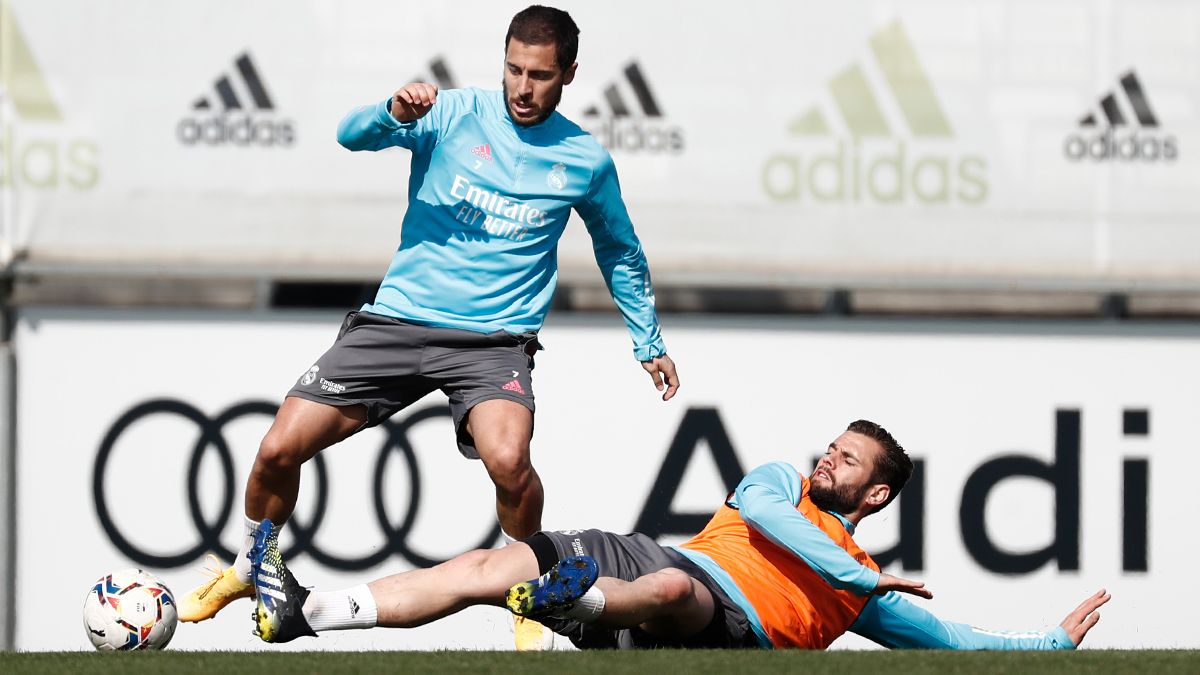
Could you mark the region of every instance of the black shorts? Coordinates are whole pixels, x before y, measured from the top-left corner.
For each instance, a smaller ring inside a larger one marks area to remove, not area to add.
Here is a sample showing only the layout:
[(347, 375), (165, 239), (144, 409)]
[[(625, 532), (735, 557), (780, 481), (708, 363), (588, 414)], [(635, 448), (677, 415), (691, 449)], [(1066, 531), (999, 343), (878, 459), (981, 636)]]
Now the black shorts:
[(492, 399), (508, 399), (535, 410), (531, 376), (535, 353), (540, 347), (535, 333), (514, 334), (503, 331), (487, 333), (419, 325), (364, 311), (348, 312), (335, 341), (287, 394), (321, 403), (339, 406), (363, 404), (367, 407), (367, 427), (374, 426), (438, 388), (448, 396), (461, 453), (475, 460), (479, 456), (465, 428), (466, 415), (475, 404)]
[(534, 550), (542, 575), (562, 558), (574, 555), (588, 555), (596, 560), (600, 576), (632, 581), (642, 576), (668, 568), (679, 569), (706, 586), (714, 600), (714, 615), (708, 625), (698, 633), (683, 639), (669, 639), (652, 635), (639, 628), (621, 629), (603, 628), (574, 621), (549, 618), (538, 620), (555, 632), (567, 636), (579, 649), (690, 648), (755, 648), (759, 646), (745, 614), (706, 572), (674, 549), (661, 546), (649, 537), (639, 533), (620, 535), (590, 528), (580, 531), (538, 532), (524, 541)]

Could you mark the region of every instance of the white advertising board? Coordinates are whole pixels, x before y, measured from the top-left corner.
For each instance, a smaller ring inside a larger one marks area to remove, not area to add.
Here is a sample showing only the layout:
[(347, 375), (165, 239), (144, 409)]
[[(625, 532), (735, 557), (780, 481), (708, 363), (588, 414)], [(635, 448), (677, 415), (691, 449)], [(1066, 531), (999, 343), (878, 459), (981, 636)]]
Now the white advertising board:
[[(729, 11), (665, 2), (570, 2), (561, 3), (583, 28), (577, 78), (565, 91), (560, 110), (593, 132), (613, 152), (638, 230), (660, 280), (784, 284), (800, 279), (1047, 279), (1061, 283), (1194, 285), (1200, 278), (1197, 191), (1200, 187), (1199, 7), (1183, 0), (1051, 3), (997, 0), (834, 3), (754, 2)], [(353, 107), (382, 100), (413, 78), (450, 86), (498, 87), (504, 29), (521, 4), (482, 2), (399, 4), (382, 0), (214, 2), (98, 0), (7, 0), (3, 132), (4, 241), (31, 262), (157, 265), (169, 270), (269, 264), (277, 275), (376, 277), (398, 242), (408, 171), (407, 151), (349, 154), (334, 141), (336, 123)], [(572, 227), (561, 252), (564, 274), (592, 274), (591, 248), (581, 227)]]
[[(539, 408), (533, 458), (546, 486), (545, 528), (649, 529), (675, 542), (716, 509), (741, 472), (768, 461), (786, 459), (804, 470), (849, 421), (864, 417), (886, 425), (922, 467), (896, 504), (863, 522), (857, 539), (893, 572), (925, 579), (937, 596), (926, 605), (943, 618), (995, 629), (1027, 630), (1055, 625), (1083, 598), (1103, 586), (1115, 597), (1086, 643), (1090, 648), (1200, 647), (1196, 633), (1179, 608), (1179, 584), (1200, 552), (1196, 537), (1172, 531), (1192, 514), (1191, 484), (1200, 462), (1193, 421), (1200, 404), (1200, 330), (1167, 326), (791, 320), (669, 320), (665, 335), (684, 382), (678, 398), (664, 404), (627, 349), (628, 339), (616, 316), (562, 316), (548, 324), (534, 379)], [(124, 313), (40, 309), (21, 313), (15, 342), (18, 364), (17, 650), (86, 648), (84, 630), (68, 620), (98, 575), (113, 569), (139, 565), (161, 575), (178, 594), (196, 584), (205, 548), (237, 548), (244, 478), (280, 397), (334, 338), (337, 314), (234, 315), (208, 312)], [(460, 458), (436, 394), (391, 421), (323, 453), (324, 468), (306, 467), (296, 520), (313, 532), (288, 558), (301, 582), (329, 589), (348, 586), (474, 547), (495, 527), (492, 490), (482, 466)], [(506, 648), (512, 643), (504, 611), (483, 607), (420, 629), (333, 633), (281, 647), (308, 649)], [(259, 649), (244, 601), (211, 621), (179, 627), (174, 648)], [(869, 646), (851, 635), (839, 647)]]

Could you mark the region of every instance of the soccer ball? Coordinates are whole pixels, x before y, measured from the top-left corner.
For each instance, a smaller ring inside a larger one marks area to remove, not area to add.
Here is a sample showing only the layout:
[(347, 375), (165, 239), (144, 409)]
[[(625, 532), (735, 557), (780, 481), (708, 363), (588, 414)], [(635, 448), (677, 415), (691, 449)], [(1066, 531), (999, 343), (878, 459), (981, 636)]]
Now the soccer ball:
[(128, 650), (161, 649), (168, 644), (177, 626), (177, 610), (173, 594), (157, 577), (140, 569), (129, 569), (111, 573), (100, 578), (88, 592), (83, 609), (84, 626), (88, 637), (97, 650)]

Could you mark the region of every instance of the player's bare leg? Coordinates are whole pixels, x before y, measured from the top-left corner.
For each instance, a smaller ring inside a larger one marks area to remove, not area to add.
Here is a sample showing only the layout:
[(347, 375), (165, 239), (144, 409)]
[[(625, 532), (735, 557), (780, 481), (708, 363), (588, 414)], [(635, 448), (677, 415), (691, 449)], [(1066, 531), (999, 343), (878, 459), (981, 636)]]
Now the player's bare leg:
[[(532, 434), (533, 414), (524, 405), (505, 399), (495, 399), (479, 403), (471, 409), (467, 423), (467, 430), (474, 440), (476, 448), (496, 488), (497, 517), (505, 534), (514, 539), (524, 538), (540, 530), (544, 496), (542, 484), (531, 463), (529, 446)], [(536, 651), (552, 647), (553, 634), (535, 621), (514, 615), (513, 622), (515, 646), (519, 651)]]
[(413, 570), (380, 579), (368, 584), (377, 606), (379, 626), (398, 627), (415, 627), (449, 615), (470, 606), (483, 604), (502, 606), (506, 590), (515, 583), (538, 575), (538, 562), (531, 548), (520, 542), (498, 549), (471, 551), (432, 568)]
[(345, 438), (361, 427), (366, 418), (365, 406), (359, 405), (341, 407), (326, 405), (295, 397), (287, 397), (280, 408), (270, 429), (262, 441), (247, 483), (245, 504), (246, 512), (246, 535), (234, 565), (223, 569), (221, 561), (210, 554), (206, 571), (210, 578), (181, 598), (178, 609), (180, 620), (191, 622), (207, 620), (236, 599), (255, 595), (250, 580), (249, 550), (254, 529), (265, 516), (281, 524), (292, 514), (297, 498), (301, 465), (324, 448)]
[(544, 496), (542, 484), (530, 461), (530, 443), (533, 426), (533, 413), (523, 405), (506, 399), (494, 399), (479, 403), (471, 409), (466, 427), (495, 486), (497, 517), (505, 533), (515, 539), (525, 538), (540, 530)]
[(258, 522), (268, 517), (278, 526), (282, 526), (293, 512), (297, 499), (302, 465), (322, 450), (350, 436), (366, 422), (366, 408), (362, 405), (336, 406), (324, 404), (297, 397), (287, 397), (280, 408), (270, 429), (262, 440), (246, 485), (245, 512), (247, 517)]
[(681, 570), (669, 568), (640, 577), (631, 582), (609, 577), (600, 577), (594, 585), (603, 592), (605, 600), (603, 615), (597, 620), (598, 625), (616, 628), (640, 627), (652, 635), (667, 638), (682, 638), (699, 633), (712, 621), (715, 599), (705, 586)]
[(515, 581), (537, 573), (538, 564), (533, 550), (521, 542), (500, 549), (471, 551), (434, 567), (395, 574), (364, 585), (333, 591), (320, 591), (302, 586), (290, 572), (278, 552), (278, 531), (265, 519), (257, 532), (251, 555), (254, 581), (260, 592), (254, 612), (256, 634), (266, 642), (280, 643), (330, 630), (366, 629), (378, 626), (406, 628), (420, 626), (452, 614), (473, 605), (503, 605), (504, 591)]

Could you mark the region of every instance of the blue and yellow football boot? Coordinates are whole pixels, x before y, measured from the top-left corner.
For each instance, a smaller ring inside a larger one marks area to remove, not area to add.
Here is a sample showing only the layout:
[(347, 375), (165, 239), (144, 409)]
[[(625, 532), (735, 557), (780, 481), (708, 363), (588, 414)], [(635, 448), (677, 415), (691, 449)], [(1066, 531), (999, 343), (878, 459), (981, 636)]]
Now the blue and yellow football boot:
[(254, 631), (264, 642), (275, 643), (287, 642), (299, 637), (316, 635), (309, 625), (303, 614), (302, 608), (310, 590), (301, 586), (283, 563), (278, 544), (278, 532), (269, 519), (263, 519), (254, 535), (254, 542), (250, 552), (253, 585), (257, 596), (253, 617), (255, 625)]

